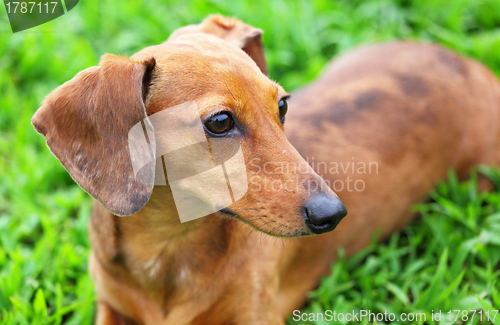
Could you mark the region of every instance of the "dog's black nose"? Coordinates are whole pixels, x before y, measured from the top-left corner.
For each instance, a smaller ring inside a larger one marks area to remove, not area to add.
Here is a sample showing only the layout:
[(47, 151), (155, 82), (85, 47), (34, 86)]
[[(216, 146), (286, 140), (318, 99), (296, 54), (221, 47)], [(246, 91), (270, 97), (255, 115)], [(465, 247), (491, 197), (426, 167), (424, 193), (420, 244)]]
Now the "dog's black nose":
[(313, 233), (320, 234), (333, 230), (343, 218), (347, 215), (347, 211), (343, 203), (337, 197), (329, 198), (322, 196), (318, 196), (310, 199), (304, 207), (303, 212), (306, 225), (310, 228)]

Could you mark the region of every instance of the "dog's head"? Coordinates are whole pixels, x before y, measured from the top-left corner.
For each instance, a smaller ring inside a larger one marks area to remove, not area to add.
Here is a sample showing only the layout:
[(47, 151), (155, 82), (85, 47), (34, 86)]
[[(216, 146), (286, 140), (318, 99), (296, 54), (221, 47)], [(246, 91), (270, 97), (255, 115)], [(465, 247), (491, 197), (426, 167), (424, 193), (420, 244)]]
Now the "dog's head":
[[(48, 146), (78, 184), (115, 215), (130, 215), (140, 210), (148, 201), (162, 171), (166, 170), (170, 187), (186, 194), (184, 203), (176, 198), (176, 205), (191, 207), (199, 204), (223, 217), (239, 219), (266, 233), (281, 236), (298, 236), (331, 231), (346, 214), (343, 204), (285, 138), (283, 129), (289, 96), (283, 88), (268, 78), (261, 40), (261, 31), (235, 20), (216, 16), (208, 19), (200, 25), (184, 27), (176, 32), (163, 44), (146, 48), (129, 59), (112, 55), (103, 56), (100, 65), (83, 71), (49, 95), (31, 121), (37, 131), (46, 136)], [(146, 139), (145, 146), (130, 141), (131, 130), (139, 128)], [(146, 166), (138, 173), (133, 165), (140, 159), (157, 161)], [(190, 133), (183, 132), (198, 123), (200, 132)], [(169, 154), (155, 156), (155, 149), (160, 147)], [(230, 198), (229, 204), (217, 204), (228, 194)], [(206, 145), (192, 142), (201, 135)], [(172, 132), (172, 121), (176, 123), (178, 132)], [(164, 125), (157, 117), (163, 112)], [(189, 177), (196, 174), (204, 174), (201, 178)], [(190, 120), (192, 111), (196, 116)]]

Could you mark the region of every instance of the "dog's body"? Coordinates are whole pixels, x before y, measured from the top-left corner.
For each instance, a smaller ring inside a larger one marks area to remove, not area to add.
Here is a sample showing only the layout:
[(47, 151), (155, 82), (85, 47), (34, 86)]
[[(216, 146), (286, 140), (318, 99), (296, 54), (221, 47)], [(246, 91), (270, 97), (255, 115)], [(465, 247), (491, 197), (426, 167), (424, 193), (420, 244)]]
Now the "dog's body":
[[(313, 274), (320, 274), (334, 258), (338, 247), (343, 247), (348, 255), (368, 245), (374, 231), (381, 230), (381, 239), (406, 225), (413, 215), (411, 206), (426, 199), (428, 193), (440, 179), (445, 179), (448, 169), (454, 169), (461, 179), (467, 178), (471, 167), (478, 164), (500, 164), (500, 84), (496, 76), (478, 62), (465, 58), (435, 45), (400, 42), (382, 45), (366, 46), (341, 56), (333, 62), (319, 80), (292, 95), (286, 129), (288, 139), (304, 157), (314, 157), (315, 162), (367, 162), (366, 171), (348, 168), (346, 173), (322, 175), (332, 184), (338, 179), (364, 180), (364, 191), (344, 190), (338, 193), (350, 213), (333, 232), (322, 236), (301, 239), (298, 257), (292, 269), (299, 274), (316, 268)], [(297, 281), (284, 296), (290, 297), (301, 283)], [(373, 168), (369, 174), (368, 162), (377, 162), (378, 172)], [(316, 281), (303, 284), (302, 296)], [(485, 179), (480, 179), (482, 189), (490, 186)], [(324, 168), (316, 171), (321, 175)]]
[[(288, 138), (303, 156), (313, 158), (315, 162), (376, 162), (376, 169), (361, 171), (349, 168), (339, 175), (318, 170), (330, 184), (348, 177), (364, 182), (363, 191), (343, 189), (339, 194), (350, 214), (331, 234), (302, 238), (276, 238), (257, 232), (254, 228), (275, 235), (294, 237), (311, 233), (302, 220), (297, 206), (306, 205), (310, 197), (320, 195), (335, 203), (335, 198), (329, 189), (302, 189), (298, 186), (313, 181), (323, 185), (315, 173), (300, 174), (256, 175), (257, 179), (296, 180), (297, 191), (251, 191), (225, 213), (218, 213), (180, 225), (169, 185), (152, 188), (124, 186), (117, 180), (109, 190), (99, 179), (101, 167), (94, 162), (104, 158), (96, 153), (83, 164), (80, 158), (74, 163), (71, 153), (84, 155), (87, 141), (97, 141), (105, 130), (88, 126), (86, 132), (96, 135), (90, 140), (69, 143), (63, 134), (71, 120), (64, 109), (56, 110), (68, 92), (76, 92), (83, 99), (89, 86), (79, 91), (78, 85), (93, 79), (93, 73), (107, 71), (116, 78), (115, 65), (127, 66), (118, 70), (128, 80), (146, 80), (150, 85), (142, 89), (145, 111), (150, 115), (193, 97), (204, 111), (209, 105), (238, 106), (233, 113), (246, 123), (249, 139), (241, 145), (246, 153), (265, 162), (302, 162), (301, 158), (285, 138), (272, 110), (273, 102), (283, 98), (284, 91), (273, 84), (234, 46), (196, 32), (214, 34), (242, 48), (254, 59), (262, 72), (267, 72), (257, 32), (246, 25), (237, 34), (235, 25), (216, 18), (201, 25), (180, 30), (164, 45), (145, 49), (126, 62), (107, 57), (98, 68), (89, 69), (52, 93), (32, 121), (35, 127), (47, 137), (47, 143), (79, 184), (113, 212), (94, 202), (90, 233), (93, 252), (90, 258), (90, 267), (98, 295), (98, 324), (282, 324), (289, 313), (304, 302), (306, 294), (328, 270), (340, 246), (350, 254), (366, 246), (377, 229), (382, 230), (382, 238), (405, 225), (411, 217), (410, 206), (420, 201), (450, 167), (463, 178), (475, 163), (499, 163), (500, 83), (488, 70), (479, 64), (432, 45), (398, 43), (362, 48), (335, 61), (318, 81), (293, 95), (286, 124)], [(228, 81), (219, 87), (209, 62), (219, 61), (217, 78)], [(129, 192), (134, 199), (150, 190), (146, 200), (124, 199)], [(116, 188), (123, 196), (117, 202), (113, 193)], [(92, 177), (80, 176), (77, 171), (90, 171)], [(118, 164), (118, 171), (127, 176), (127, 169)], [(223, 104), (229, 100), (244, 101), (240, 104)], [(125, 117), (124, 130), (137, 121), (137, 117), (127, 125)], [(131, 217), (117, 217), (128, 212), (135, 212)], [(206, 28), (215, 22), (221, 29)], [(223, 70), (227, 60), (233, 68)], [(66, 145), (64, 150), (57, 149), (59, 142)], [(150, 63), (150, 58), (156, 59), (156, 67)], [(241, 32), (247, 37), (241, 41)]]

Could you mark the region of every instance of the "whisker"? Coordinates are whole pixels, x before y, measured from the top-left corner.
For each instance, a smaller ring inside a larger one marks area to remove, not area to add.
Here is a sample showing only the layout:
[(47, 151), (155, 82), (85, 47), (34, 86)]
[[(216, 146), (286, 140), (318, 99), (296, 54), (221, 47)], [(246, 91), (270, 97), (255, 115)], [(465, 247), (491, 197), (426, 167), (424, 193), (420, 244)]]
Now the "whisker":
[(284, 67), (282, 67), (278, 73), (275, 79), (276, 81), (277, 83), (278, 81), (278, 79), (281, 73), (284, 69)]
[(225, 85), (226, 87), (234, 100), (236, 100), (236, 99), (232, 93), (226, 83)]

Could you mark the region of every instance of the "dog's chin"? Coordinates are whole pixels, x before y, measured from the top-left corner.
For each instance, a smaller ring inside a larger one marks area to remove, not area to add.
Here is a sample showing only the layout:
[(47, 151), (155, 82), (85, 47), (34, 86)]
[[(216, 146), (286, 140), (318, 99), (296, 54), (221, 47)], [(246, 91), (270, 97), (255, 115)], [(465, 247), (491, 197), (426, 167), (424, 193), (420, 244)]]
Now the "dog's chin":
[[(292, 227), (285, 224), (278, 224), (275, 222), (263, 221), (264, 226), (255, 222), (252, 218), (246, 219), (230, 209), (226, 208), (221, 208), (218, 212), (220, 216), (224, 218), (228, 218), (240, 221), (247, 224), (257, 231), (261, 232), (274, 237), (287, 238), (292, 238), (310, 236), (315, 236), (316, 234), (312, 233), (305, 224), (300, 227)], [(272, 226), (265, 227), (269, 224)]]

